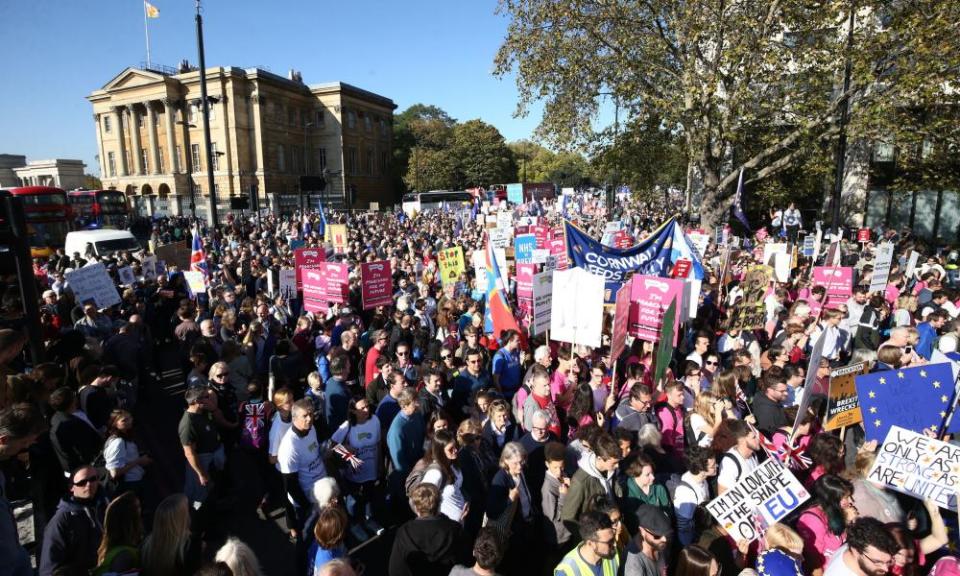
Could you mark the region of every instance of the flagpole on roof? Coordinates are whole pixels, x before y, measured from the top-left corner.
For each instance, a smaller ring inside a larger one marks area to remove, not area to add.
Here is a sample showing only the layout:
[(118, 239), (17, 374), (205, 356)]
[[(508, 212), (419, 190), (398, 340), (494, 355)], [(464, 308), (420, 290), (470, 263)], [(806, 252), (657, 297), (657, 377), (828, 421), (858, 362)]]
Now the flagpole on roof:
[(150, 68), (151, 64), (151, 58), (150, 41), (148, 23), (148, 17), (147, 4), (146, 0), (144, 0), (143, 3), (144, 23), (146, 44), (146, 58), (147, 68)]

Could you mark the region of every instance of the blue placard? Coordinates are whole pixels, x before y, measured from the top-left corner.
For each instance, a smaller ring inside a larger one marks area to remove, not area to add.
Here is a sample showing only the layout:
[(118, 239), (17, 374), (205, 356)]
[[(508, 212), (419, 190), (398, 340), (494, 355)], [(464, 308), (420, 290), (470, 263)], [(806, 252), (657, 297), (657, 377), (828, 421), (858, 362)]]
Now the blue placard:
[(815, 237), (811, 235), (806, 235), (804, 239), (802, 250), (803, 255), (811, 258), (814, 254), (815, 242)]
[(507, 184), (507, 200), (512, 203), (519, 204), (523, 203), (523, 185), (519, 183)]
[(533, 251), (536, 247), (536, 237), (532, 234), (523, 234), (515, 237), (514, 241), (515, 259), (517, 263), (532, 263)]

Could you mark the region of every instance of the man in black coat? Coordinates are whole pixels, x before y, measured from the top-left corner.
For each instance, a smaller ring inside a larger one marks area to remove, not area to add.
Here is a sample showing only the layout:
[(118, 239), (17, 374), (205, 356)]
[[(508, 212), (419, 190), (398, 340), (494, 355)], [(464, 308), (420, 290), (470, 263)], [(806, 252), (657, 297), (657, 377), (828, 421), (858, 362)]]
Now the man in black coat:
[(464, 559), (461, 524), (439, 514), (440, 494), (435, 485), (422, 483), (412, 490), (410, 501), (418, 517), (400, 526), (396, 533), (389, 561), (389, 576), (447, 576), (458, 561)]
[(101, 453), (103, 446), (103, 439), (90, 422), (78, 416), (78, 402), (76, 394), (68, 387), (60, 387), (52, 393), (49, 400), (50, 406), (55, 412), (51, 419), (50, 428), (50, 436), (53, 447), (62, 468), (65, 472), (75, 470), (84, 465), (91, 465)]
[(40, 576), (50, 576), (54, 574), (68, 576), (86, 576), (97, 564), (97, 552), (103, 532), (103, 524), (106, 500), (99, 493), (99, 478), (97, 470), (91, 466), (82, 466), (71, 475), (70, 495), (62, 499), (53, 517), (47, 525), (43, 535), (39, 572)]

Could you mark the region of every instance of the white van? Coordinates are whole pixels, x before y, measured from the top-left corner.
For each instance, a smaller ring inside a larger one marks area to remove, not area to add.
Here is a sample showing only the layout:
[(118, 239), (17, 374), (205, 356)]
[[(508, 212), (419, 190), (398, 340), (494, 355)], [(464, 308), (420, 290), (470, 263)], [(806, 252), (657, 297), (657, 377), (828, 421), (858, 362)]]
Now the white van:
[(64, 251), (68, 257), (72, 257), (75, 252), (79, 253), (82, 258), (85, 254), (88, 244), (92, 244), (95, 253), (99, 256), (103, 257), (119, 251), (137, 251), (142, 248), (136, 238), (127, 230), (117, 230), (101, 229), (69, 232), (66, 237)]

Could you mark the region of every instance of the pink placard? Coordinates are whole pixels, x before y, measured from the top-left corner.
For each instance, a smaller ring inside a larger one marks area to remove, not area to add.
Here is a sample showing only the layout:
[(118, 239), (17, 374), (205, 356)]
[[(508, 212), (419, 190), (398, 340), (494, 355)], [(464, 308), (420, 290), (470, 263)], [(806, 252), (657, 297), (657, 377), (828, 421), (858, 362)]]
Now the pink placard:
[(550, 253), (550, 255), (556, 257), (556, 270), (564, 270), (569, 267), (568, 256), (566, 250), (566, 245), (564, 239), (561, 237), (549, 241), (548, 246)]
[(518, 263), (516, 266), (516, 286), (517, 308), (517, 316), (522, 326), (527, 327), (533, 313), (533, 277), (537, 272), (538, 265), (530, 263)]
[[(678, 309), (683, 289), (683, 282), (679, 280), (650, 276), (643, 276), (635, 275), (632, 279), (630, 298), (631, 302), (628, 328), (631, 334), (641, 339), (654, 342), (659, 341), (662, 325), (663, 316), (672, 302), (676, 299)], [(674, 345), (676, 345), (679, 326), (680, 314), (676, 314), (674, 318)]]
[(364, 310), (381, 306), (387, 306), (392, 305), (393, 284), (391, 267), (389, 261), (361, 262), (361, 279), (362, 303)]
[(320, 267), (325, 260), (325, 250), (322, 248), (298, 248), (294, 251), (296, 270), (296, 276), (298, 289), (302, 289), (302, 274), (301, 270), (306, 269), (316, 269)]
[(813, 272), (813, 279), (814, 285), (823, 285), (826, 289), (826, 307), (837, 307), (847, 301), (853, 293), (853, 269), (849, 267), (814, 267)]
[(611, 345), (611, 360), (615, 362), (621, 355), (625, 347), (628, 328), (628, 323), (631, 306), (631, 286), (625, 284), (617, 291)]
[(347, 264), (327, 262), (321, 269), (321, 273), (325, 280), (324, 287), (324, 295), (327, 303), (345, 303), (347, 297), (349, 278), (349, 268)]
[(536, 239), (536, 249), (545, 249), (548, 245), (548, 235), (550, 230), (547, 226), (537, 225), (530, 227), (530, 233), (533, 233)]
[(314, 269), (304, 269), (302, 276), (303, 302), (304, 309), (309, 312), (317, 312), (326, 313), (328, 306), (325, 297), (325, 289), (326, 281), (322, 272)]

